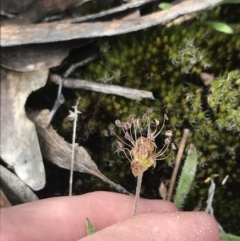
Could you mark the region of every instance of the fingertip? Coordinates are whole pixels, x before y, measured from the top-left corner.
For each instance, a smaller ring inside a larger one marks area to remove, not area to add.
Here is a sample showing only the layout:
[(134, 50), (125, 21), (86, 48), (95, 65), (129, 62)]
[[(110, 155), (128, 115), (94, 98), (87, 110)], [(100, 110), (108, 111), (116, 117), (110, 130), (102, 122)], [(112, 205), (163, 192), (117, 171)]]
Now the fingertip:
[(141, 214), (125, 221), (116, 224), (106, 228), (98, 232), (93, 235), (85, 237), (82, 241), (92, 241), (103, 240), (108, 241), (112, 240), (117, 241), (128, 240), (135, 241), (144, 240), (153, 241), (158, 240), (165, 241), (169, 240), (174, 241), (181, 241), (190, 240), (207, 241), (205, 240), (218, 241), (219, 239), (219, 232), (217, 222), (209, 215), (203, 212), (165, 212), (163, 213), (149, 213)]

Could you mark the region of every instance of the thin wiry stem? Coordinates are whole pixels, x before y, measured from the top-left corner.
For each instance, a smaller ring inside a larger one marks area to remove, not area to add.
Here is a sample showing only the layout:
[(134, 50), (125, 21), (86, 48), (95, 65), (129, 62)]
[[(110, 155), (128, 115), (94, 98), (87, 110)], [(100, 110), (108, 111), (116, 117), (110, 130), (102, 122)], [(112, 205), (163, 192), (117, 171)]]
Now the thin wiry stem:
[(137, 140), (137, 132), (134, 120), (133, 122), (134, 133), (135, 141)]
[(141, 186), (142, 182), (143, 172), (139, 174), (137, 180), (137, 184), (135, 198), (134, 203), (133, 216), (137, 215), (136, 214), (137, 209), (138, 205), (138, 201), (140, 197)]
[(115, 135), (118, 139), (119, 140), (126, 145), (131, 148), (134, 147), (130, 145), (124, 141), (116, 134)]
[(161, 133), (164, 127), (165, 123), (165, 117), (161, 128), (154, 137), (155, 138)]
[[(125, 148), (124, 147), (123, 151), (128, 160), (131, 162), (131, 161), (132, 157), (131, 152), (129, 149)], [(125, 151), (126, 150), (127, 150), (131, 158), (131, 159), (130, 159)]]
[(76, 104), (77, 105), (73, 106), (74, 112), (74, 117), (73, 121), (74, 119), (73, 129), (72, 144), (72, 148), (71, 165), (70, 170), (69, 187), (69, 196), (72, 196), (72, 190), (73, 174), (73, 170), (75, 154), (75, 147), (76, 131), (78, 115), (79, 111), (78, 113), (77, 107), (79, 102), (79, 99), (78, 99)]
[(166, 145), (166, 143), (161, 150), (154, 154), (155, 157), (159, 157), (163, 155), (166, 151), (168, 148), (170, 144)]
[(156, 162), (158, 160), (164, 160), (168, 158), (171, 154), (172, 152), (172, 148), (170, 152), (166, 157), (162, 158), (156, 158)]

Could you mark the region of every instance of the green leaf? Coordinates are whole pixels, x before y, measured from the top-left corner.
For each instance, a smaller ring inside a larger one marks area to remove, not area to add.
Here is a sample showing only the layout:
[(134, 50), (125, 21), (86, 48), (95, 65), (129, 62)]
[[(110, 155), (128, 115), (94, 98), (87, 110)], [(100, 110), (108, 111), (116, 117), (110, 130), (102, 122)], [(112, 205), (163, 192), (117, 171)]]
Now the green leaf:
[(220, 235), (220, 241), (240, 241), (240, 237), (238, 236), (233, 235), (229, 234), (226, 234), (224, 233)]
[(161, 3), (157, 6), (161, 9), (164, 10), (168, 9), (172, 7), (172, 4), (165, 2)]
[(206, 20), (208, 16), (208, 14), (206, 12), (204, 13), (201, 15), (200, 14), (199, 20), (203, 22), (206, 21)]
[(197, 167), (197, 152), (195, 146), (192, 144), (190, 144), (190, 147), (188, 153), (187, 158), (183, 166), (176, 192), (176, 194), (174, 198), (174, 204), (179, 208), (181, 208), (183, 205), (185, 199), (191, 188), (192, 183), (194, 179)]
[(88, 218), (86, 220), (86, 227), (87, 235), (90, 235), (96, 232), (96, 230), (94, 226)]
[(232, 4), (240, 3), (240, 0), (223, 0), (223, 1), (219, 3), (221, 4), (231, 4), (234, 3)]
[(218, 22), (210, 21), (212, 22), (207, 22), (207, 24), (208, 24), (216, 30), (222, 32), (229, 34), (232, 34), (233, 33), (233, 29), (227, 24), (222, 22)]

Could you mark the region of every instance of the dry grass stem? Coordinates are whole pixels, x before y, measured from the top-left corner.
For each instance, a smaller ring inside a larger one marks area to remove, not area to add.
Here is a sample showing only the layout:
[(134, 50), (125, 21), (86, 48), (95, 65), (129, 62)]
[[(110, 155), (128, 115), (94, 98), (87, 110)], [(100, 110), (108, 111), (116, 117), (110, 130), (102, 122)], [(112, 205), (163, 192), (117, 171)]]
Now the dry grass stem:
[(177, 155), (173, 172), (171, 177), (169, 190), (168, 191), (167, 200), (170, 201), (171, 201), (172, 197), (172, 195), (176, 180), (176, 178), (181, 161), (182, 156), (184, 151), (187, 139), (191, 134), (191, 131), (188, 129), (184, 129), (183, 131), (183, 135), (181, 139), (180, 144), (179, 146)]

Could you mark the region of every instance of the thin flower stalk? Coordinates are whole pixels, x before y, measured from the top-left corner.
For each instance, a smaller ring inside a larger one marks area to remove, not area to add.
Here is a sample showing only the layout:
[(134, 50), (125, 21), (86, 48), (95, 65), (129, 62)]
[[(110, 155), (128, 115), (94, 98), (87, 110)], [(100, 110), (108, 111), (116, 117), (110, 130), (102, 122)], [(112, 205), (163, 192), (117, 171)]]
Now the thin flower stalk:
[(141, 188), (143, 173), (141, 173), (138, 175), (137, 182), (136, 192), (134, 202), (133, 216), (135, 216), (137, 211), (138, 203), (138, 201), (140, 197)]
[(77, 110), (78, 104), (79, 103), (79, 99), (78, 99), (76, 104), (77, 105), (73, 106), (74, 112), (73, 111), (69, 111), (69, 114), (68, 119), (72, 120), (73, 122), (73, 128), (72, 143), (72, 147), (71, 164), (70, 170), (69, 187), (69, 196), (72, 196), (72, 190), (73, 174), (73, 170), (75, 155), (75, 147), (76, 131), (78, 116), (81, 112)]

